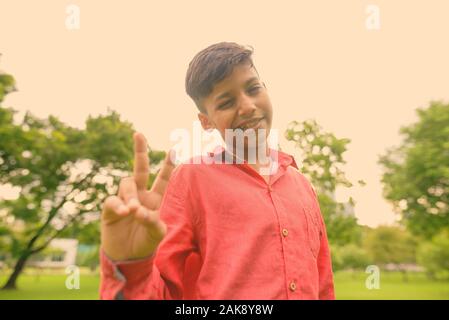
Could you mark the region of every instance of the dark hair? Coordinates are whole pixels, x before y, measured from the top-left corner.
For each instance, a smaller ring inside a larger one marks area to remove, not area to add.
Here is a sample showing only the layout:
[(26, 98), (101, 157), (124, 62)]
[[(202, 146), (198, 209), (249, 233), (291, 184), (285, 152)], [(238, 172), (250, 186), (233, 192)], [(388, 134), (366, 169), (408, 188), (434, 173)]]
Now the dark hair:
[(248, 63), (254, 68), (252, 59), (253, 47), (247, 47), (231, 42), (221, 42), (210, 46), (197, 53), (190, 63), (187, 72), (185, 82), (186, 91), (195, 103), (197, 107), (201, 112), (206, 112), (200, 102), (201, 99), (208, 96), (212, 92), (215, 85), (232, 73), (233, 69), (237, 65)]

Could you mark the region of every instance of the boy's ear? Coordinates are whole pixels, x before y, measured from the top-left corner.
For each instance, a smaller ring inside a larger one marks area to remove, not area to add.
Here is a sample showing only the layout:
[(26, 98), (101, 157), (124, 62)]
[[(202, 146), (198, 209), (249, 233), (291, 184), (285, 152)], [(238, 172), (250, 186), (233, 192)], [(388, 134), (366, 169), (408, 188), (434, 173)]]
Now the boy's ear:
[(208, 115), (204, 113), (200, 112), (199, 114), (198, 112), (198, 118), (200, 122), (203, 129), (207, 131), (208, 130), (214, 129), (214, 127), (210, 120), (209, 119)]

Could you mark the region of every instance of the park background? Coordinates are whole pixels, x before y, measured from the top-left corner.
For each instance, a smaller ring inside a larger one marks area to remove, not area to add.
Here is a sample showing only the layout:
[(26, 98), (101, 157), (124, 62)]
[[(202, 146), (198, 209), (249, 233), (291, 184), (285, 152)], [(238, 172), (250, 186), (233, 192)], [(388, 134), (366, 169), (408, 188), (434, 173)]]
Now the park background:
[[(337, 298), (372, 299), (449, 298), (449, 237), (448, 233), (449, 155), (449, 86), (448, 3), (444, 1), (294, 1), (227, 1), (170, 1), (166, 2), (48, 1), (45, 6), (34, 2), (0, 0), (0, 225), (0, 286), (4, 286), (14, 270), (20, 269), (16, 290), (0, 290), (1, 299), (78, 298), (98, 298), (98, 274), (99, 212), (102, 199), (115, 192), (114, 183), (132, 167), (132, 131), (137, 130), (145, 134), (149, 142), (154, 174), (165, 151), (173, 145), (169, 134), (176, 128), (192, 129), (197, 110), (184, 91), (184, 77), (189, 61), (198, 51), (215, 42), (232, 41), (253, 46), (256, 66), (269, 91), (274, 107), (274, 128), (280, 131), (280, 148), (294, 155), (302, 171), (311, 179), (320, 196), (320, 203), (327, 225), (334, 262)], [(55, 239), (77, 239), (75, 264), (81, 267), (80, 289), (70, 290), (66, 286), (65, 268), (41, 267), (63, 265), (68, 253), (57, 246), (48, 246)], [(380, 288), (366, 288), (366, 266), (377, 265), (380, 271)]]

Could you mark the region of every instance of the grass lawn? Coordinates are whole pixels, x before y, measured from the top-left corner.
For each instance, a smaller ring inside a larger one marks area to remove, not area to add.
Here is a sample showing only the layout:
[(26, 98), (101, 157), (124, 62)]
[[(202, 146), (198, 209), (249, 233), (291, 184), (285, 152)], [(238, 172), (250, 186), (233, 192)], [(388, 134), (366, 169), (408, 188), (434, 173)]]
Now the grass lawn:
[(380, 289), (367, 289), (365, 284), (368, 274), (361, 272), (353, 273), (345, 271), (335, 273), (336, 299), (343, 299), (372, 300), (376, 299), (397, 300), (405, 299), (420, 300), (434, 299), (439, 300), (449, 300), (449, 281), (436, 281), (430, 280), (422, 273), (417, 273), (409, 274), (407, 283), (404, 281), (401, 273), (397, 272), (391, 272), (381, 271), (380, 278)]
[[(99, 286), (99, 275), (85, 275), (81, 274), (80, 279), (80, 288), (71, 290), (67, 289), (65, 283), (66, 279), (66, 275), (62, 274), (57, 275), (42, 275), (38, 276), (32, 275), (21, 275), (18, 280), (18, 290), (0, 290), (0, 300), (22, 299), (29, 300), (47, 299), (52, 300), (58, 300), (62, 299), (71, 300), (86, 299), (90, 300), (99, 298), (98, 290)], [(6, 276), (0, 276), (0, 285), (4, 284), (6, 280)]]
[[(349, 272), (336, 272), (335, 277), (336, 293), (337, 299), (449, 299), (449, 281), (432, 281), (426, 278), (424, 274), (410, 274), (408, 282), (404, 282), (400, 273), (391, 273), (385, 272), (381, 273), (380, 282), (380, 289), (376, 289), (368, 290), (365, 286), (365, 280), (368, 275), (362, 272), (353, 273)], [(70, 299), (98, 299), (99, 276), (95, 275), (82, 274), (80, 278), (80, 289), (76, 290), (68, 290), (65, 286), (65, 281), (66, 277), (64, 274), (54, 275), (41, 275), (39, 276), (26, 274), (21, 276), (18, 283), (19, 290), (11, 291), (0, 290), (0, 299)], [(0, 274), (0, 284), (4, 284), (6, 277)]]

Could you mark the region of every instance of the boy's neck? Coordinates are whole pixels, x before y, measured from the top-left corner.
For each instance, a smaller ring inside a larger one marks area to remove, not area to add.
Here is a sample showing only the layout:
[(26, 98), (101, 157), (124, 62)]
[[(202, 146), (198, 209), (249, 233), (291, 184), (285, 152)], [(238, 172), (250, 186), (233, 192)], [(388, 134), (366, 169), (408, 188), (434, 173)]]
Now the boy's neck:
[[(249, 150), (247, 147), (244, 151), (244, 158), (239, 157), (239, 155), (235, 150), (232, 150), (232, 155), (233, 153), (234, 158), (242, 160), (258, 172), (260, 168), (269, 167), (271, 164), (271, 156), (270, 149), (267, 144), (262, 145), (264, 146), (260, 146), (254, 150)], [(260, 151), (262, 147), (265, 151)]]

